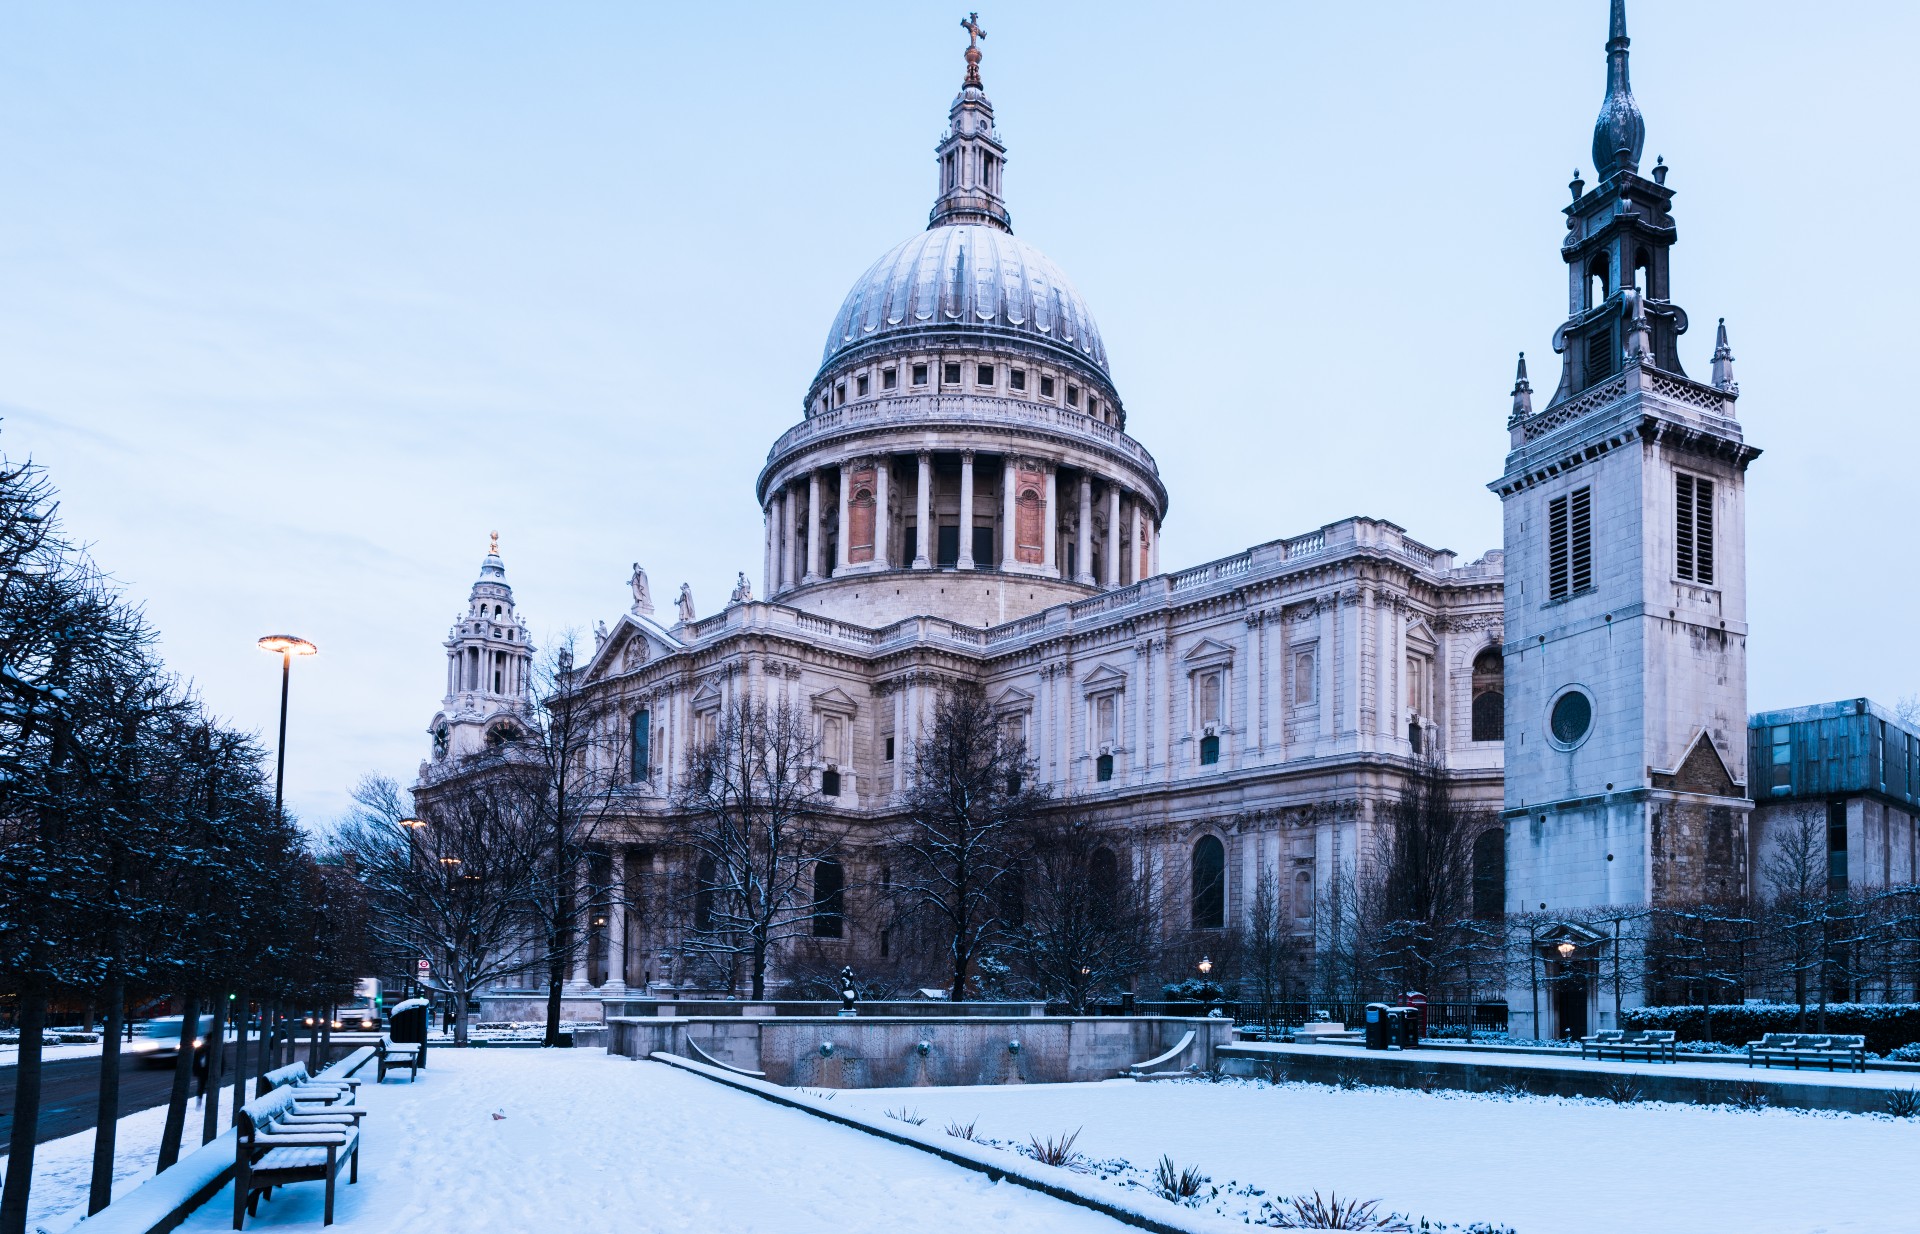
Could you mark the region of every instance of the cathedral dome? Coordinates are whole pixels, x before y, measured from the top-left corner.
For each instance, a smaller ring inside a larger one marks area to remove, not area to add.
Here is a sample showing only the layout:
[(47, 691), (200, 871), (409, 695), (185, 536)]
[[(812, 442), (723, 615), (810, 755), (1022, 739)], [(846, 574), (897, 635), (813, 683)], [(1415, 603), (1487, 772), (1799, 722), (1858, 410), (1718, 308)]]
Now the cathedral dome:
[(834, 320), (824, 349), (823, 366), (868, 342), (930, 332), (976, 331), (985, 335), (1037, 343), (1107, 370), (1106, 354), (1097, 327), (1079, 291), (1050, 258), (1002, 228), (982, 223), (945, 223), (918, 234), (883, 254), (851, 288)]

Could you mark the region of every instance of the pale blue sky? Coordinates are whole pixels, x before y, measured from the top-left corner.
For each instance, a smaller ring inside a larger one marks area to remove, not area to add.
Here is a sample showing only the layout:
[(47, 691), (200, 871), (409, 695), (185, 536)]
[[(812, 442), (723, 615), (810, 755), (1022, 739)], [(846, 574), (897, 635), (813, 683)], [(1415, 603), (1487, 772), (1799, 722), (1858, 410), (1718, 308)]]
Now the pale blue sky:
[[(324, 654), (296, 667), (289, 801), (311, 819), (330, 818), (362, 771), (412, 776), (443, 687), (442, 641), (495, 528), (522, 608), (540, 635), (614, 616), (635, 558), (665, 596), (690, 580), (704, 614), (723, 600), (738, 569), (760, 579), (753, 479), (771, 440), (795, 419), (840, 296), (876, 255), (923, 226), (935, 182), (932, 148), (962, 70), (958, 8), (922, 3), (813, 5), (14, 3), (0, 9), (0, 445), (52, 467), (71, 528), (150, 610), (169, 657), (225, 715), (270, 732), (278, 683), (254, 637), (283, 629), (313, 638)], [(1548, 341), (1565, 308), (1561, 213), (1603, 91), (1604, 0), (1523, 3), (1199, 6), (1051, 3), (985, 9), (985, 79), (1012, 154), (1006, 182), (1016, 228), (1073, 275), (1101, 323), (1133, 433), (1157, 455), (1173, 498), (1163, 557), (1169, 569), (1365, 512), (1470, 558), (1499, 543), (1499, 503), (1483, 486), (1501, 471), (1514, 352), (1527, 350), (1544, 397), (1558, 369)], [(1752, 707), (1920, 692), (1913, 650), (1916, 423), (1906, 366), (1917, 322), (1909, 277), (1920, 6), (1636, 0), (1630, 12), (1635, 90), (1678, 195), (1673, 290), (1694, 321), (1682, 357), (1704, 375), (1716, 316), (1729, 318), (1749, 440), (1764, 448), (1748, 488)]]

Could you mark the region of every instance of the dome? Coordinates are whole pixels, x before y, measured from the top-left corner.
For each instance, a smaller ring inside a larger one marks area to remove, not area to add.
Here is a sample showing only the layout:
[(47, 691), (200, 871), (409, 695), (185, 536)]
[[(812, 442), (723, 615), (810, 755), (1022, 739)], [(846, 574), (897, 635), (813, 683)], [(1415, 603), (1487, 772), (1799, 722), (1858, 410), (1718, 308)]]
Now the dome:
[(1048, 256), (1004, 230), (983, 224), (946, 224), (921, 232), (886, 253), (853, 285), (836, 316), (824, 349), (823, 365), (832, 363), (838, 355), (874, 340), (928, 332), (964, 329), (1041, 344), (1071, 353), (1107, 371), (1106, 354), (1097, 327), (1080, 293)]

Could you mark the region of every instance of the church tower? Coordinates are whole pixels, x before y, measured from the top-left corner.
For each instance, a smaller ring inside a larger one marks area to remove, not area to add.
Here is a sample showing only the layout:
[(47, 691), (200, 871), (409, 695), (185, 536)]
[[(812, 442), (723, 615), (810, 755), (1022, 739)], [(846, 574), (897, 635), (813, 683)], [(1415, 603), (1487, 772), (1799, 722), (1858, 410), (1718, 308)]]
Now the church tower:
[[(1640, 175), (1645, 125), (1630, 89), (1624, 0), (1612, 0), (1605, 100), (1594, 129), (1595, 184), (1589, 189), (1575, 173), (1561, 254), (1569, 275), (1569, 316), (1553, 335), (1562, 371), (1552, 399), (1536, 413), (1523, 356), (1509, 420), (1511, 447), (1503, 476), (1490, 486), (1503, 499), (1505, 562), (1505, 804), (1508, 910), (1551, 913), (1600, 906), (1668, 905), (1737, 895), (1746, 883), (1746, 623), (1744, 561), (1744, 473), (1759, 451), (1745, 443), (1734, 411), (1737, 395), (1722, 323), (1709, 384), (1686, 376), (1677, 349), (1689, 319), (1673, 299), (1669, 255), (1677, 236), (1665, 160)], [(1534, 1035), (1587, 1031), (1598, 983), (1584, 981), (1606, 943), (1573, 931), (1555, 938), (1542, 959), (1564, 970)]]
[(517, 614), (498, 548), (498, 533), (493, 533), (480, 573), (470, 592), (467, 612), (454, 624), (444, 645), (447, 651), (447, 693), (431, 727), (434, 762), (480, 754), (507, 736), (528, 709), (531, 692), (531, 659), (533, 650), (524, 621)]

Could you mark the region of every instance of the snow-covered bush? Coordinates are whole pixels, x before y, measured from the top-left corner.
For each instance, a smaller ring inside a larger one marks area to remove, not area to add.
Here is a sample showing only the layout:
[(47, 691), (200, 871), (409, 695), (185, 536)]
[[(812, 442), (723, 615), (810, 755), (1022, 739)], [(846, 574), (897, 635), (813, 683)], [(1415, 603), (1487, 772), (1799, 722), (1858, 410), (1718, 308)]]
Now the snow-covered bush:
[[(1827, 1003), (1824, 1029), (1816, 1029), (1817, 1007), (1808, 1006), (1803, 1025), (1801, 1007), (1788, 1003), (1714, 1005), (1711, 1011), (1712, 1040), (1737, 1046), (1760, 1038), (1765, 1032), (1817, 1032), (1864, 1035), (1869, 1052), (1884, 1053), (1920, 1040), (1920, 1003)], [(1707, 1039), (1707, 1019), (1703, 1007), (1696, 1005), (1631, 1008), (1621, 1012), (1622, 1027), (1632, 1029), (1670, 1029), (1683, 1041)]]
[(1163, 1155), (1156, 1167), (1154, 1183), (1156, 1190), (1163, 1198), (1175, 1203), (1191, 1205), (1197, 1204), (1203, 1187), (1212, 1180), (1196, 1166), (1177, 1167), (1169, 1155)]

